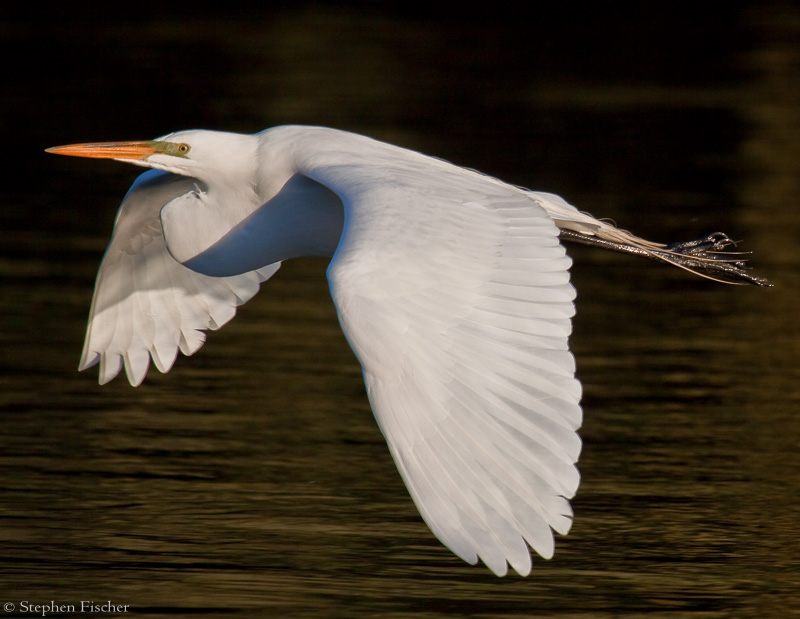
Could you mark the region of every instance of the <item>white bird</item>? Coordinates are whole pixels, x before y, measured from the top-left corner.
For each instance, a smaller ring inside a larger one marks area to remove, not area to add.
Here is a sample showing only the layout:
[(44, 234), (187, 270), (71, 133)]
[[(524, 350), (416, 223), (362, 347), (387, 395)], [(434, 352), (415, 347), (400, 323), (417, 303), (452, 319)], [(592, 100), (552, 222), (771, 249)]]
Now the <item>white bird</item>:
[(474, 565), (480, 558), (494, 574), (505, 575), (508, 564), (522, 576), (531, 572), (530, 546), (545, 559), (554, 555), (554, 531), (566, 535), (573, 521), (568, 500), (577, 492), (581, 387), (568, 345), (575, 292), (569, 281), (570, 260), (558, 237), (659, 259), (715, 279), (767, 285), (765, 280), (746, 274), (739, 259), (720, 252), (732, 242), (719, 232), (697, 241), (666, 246), (648, 242), (581, 212), (556, 195), (525, 190), (447, 162), (347, 132), (318, 127), (284, 126), (249, 135), (196, 130), (178, 132), (150, 141), (82, 144), (47, 149), (57, 154), (114, 159), (153, 169), (137, 178), (119, 209), (113, 234), (98, 273), (80, 369), (100, 363), (100, 384), (111, 381), (124, 367), (131, 385), (142, 383), (151, 359), (162, 373), (170, 370), (179, 350), (189, 356), (203, 345), (206, 330), (222, 327), (286, 259), (301, 256), (333, 256), (326, 274), (341, 326), (361, 365), (372, 409), (411, 496), (431, 531), (458, 556)]

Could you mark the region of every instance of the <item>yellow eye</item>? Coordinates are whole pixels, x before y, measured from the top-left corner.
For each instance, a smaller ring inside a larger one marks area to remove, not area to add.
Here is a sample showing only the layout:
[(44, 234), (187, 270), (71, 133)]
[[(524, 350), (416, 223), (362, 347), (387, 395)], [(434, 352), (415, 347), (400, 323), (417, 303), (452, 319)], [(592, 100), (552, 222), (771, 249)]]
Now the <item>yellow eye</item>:
[(158, 151), (171, 156), (184, 157), (191, 151), (191, 146), (186, 143), (162, 142), (154, 142), (159, 145), (156, 147)]

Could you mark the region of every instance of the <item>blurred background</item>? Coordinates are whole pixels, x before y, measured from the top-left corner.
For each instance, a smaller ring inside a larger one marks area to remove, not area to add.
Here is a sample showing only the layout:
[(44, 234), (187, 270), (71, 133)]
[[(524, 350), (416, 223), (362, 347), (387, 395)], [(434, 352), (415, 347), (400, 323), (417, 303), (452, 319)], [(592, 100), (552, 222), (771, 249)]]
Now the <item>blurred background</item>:
[[(107, 4), (85, 11), (72, 5), (0, 8), (4, 79), (0, 107), (6, 166), (0, 197), (0, 594), (5, 604), (111, 602), (148, 616), (325, 617), (787, 617), (800, 609), (799, 331), (798, 326), (800, 197), (800, 11), (795, 2), (730, 2), (711, 10), (694, 3), (532, 3), (522, 11), (498, 4), (496, 10), (377, 2), (261, 3), (197, 6)], [(411, 503), (369, 410), (358, 366), (339, 329), (325, 280), (325, 260), (297, 260), (289, 264), (191, 359), (180, 358), (168, 376), (152, 373), (136, 390), (120, 378), (100, 388), (94, 370), (76, 373), (96, 273), (119, 202), (138, 171), (124, 164), (49, 156), (43, 148), (74, 142), (147, 139), (189, 127), (251, 133), (288, 123), (333, 126), (412, 148), (532, 189), (558, 193), (577, 207), (655, 241), (687, 240), (719, 229), (740, 240), (756, 272), (776, 284), (772, 290), (717, 284), (656, 263), (570, 246), (578, 298), (572, 345), (585, 391), (581, 490), (573, 502), (576, 524), (549, 561), (536, 560), (531, 577), (497, 579), (482, 566), (465, 565), (433, 538)]]

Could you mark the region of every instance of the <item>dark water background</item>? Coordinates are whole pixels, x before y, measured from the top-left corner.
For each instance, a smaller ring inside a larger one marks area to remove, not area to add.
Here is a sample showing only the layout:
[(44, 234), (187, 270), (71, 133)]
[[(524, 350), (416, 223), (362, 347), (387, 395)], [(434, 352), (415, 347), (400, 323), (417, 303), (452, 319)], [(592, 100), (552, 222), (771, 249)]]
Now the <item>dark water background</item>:
[[(368, 3), (176, 9), (127, 4), (82, 15), (74, 6), (0, 9), (4, 91), (0, 97), (4, 164), (0, 217), (0, 603), (77, 604), (83, 599), (132, 606), (124, 616), (343, 617), (783, 617), (800, 615), (800, 331), (797, 318), (800, 305), (800, 12), (793, 3), (733, 3), (704, 12), (703, 5), (616, 4), (593, 9), (533, 4), (530, 18), (502, 5), (492, 14)], [(154, 371), (137, 390), (120, 379), (100, 388), (93, 372), (76, 373), (93, 281), (119, 200), (138, 171), (121, 164), (45, 156), (41, 149), (59, 143), (147, 138), (194, 126), (248, 132), (285, 123), (321, 124), (361, 132), (473, 167), (520, 185), (561, 194), (572, 204), (657, 241), (685, 240), (719, 229), (744, 240), (758, 271), (776, 283), (771, 290), (720, 285), (631, 258), (572, 248), (578, 309), (572, 345), (585, 391), (581, 490), (574, 501), (575, 525), (549, 562), (537, 560), (530, 578), (499, 578), (455, 558), (432, 537), (408, 497), (368, 408), (358, 367), (340, 332), (327, 291), (323, 260), (291, 262), (192, 359), (181, 358), (167, 377)]]

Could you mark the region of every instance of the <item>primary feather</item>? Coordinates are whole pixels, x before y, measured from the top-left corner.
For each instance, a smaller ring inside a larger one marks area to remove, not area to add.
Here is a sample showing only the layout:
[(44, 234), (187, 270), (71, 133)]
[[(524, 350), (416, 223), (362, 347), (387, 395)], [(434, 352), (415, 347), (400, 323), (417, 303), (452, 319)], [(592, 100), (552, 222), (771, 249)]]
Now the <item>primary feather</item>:
[(147, 374), (150, 358), (162, 373), (170, 370), (179, 351), (188, 356), (196, 352), (205, 341), (204, 329), (219, 329), (235, 315), (236, 307), (246, 302), (258, 292), (259, 284), (277, 271), (279, 263), (265, 266), (257, 270), (225, 278), (210, 277), (191, 270), (173, 259), (166, 248), (159, 215), (164, 203), (195, 189), (197, 180), (154, 170), (143, 173), (130, 189), (119, 210), (113, 235), (98, 272), (79, 371), (100, 364), (99, 383), (106, 384), (124, 368), (131, 385), (139, 385)]

